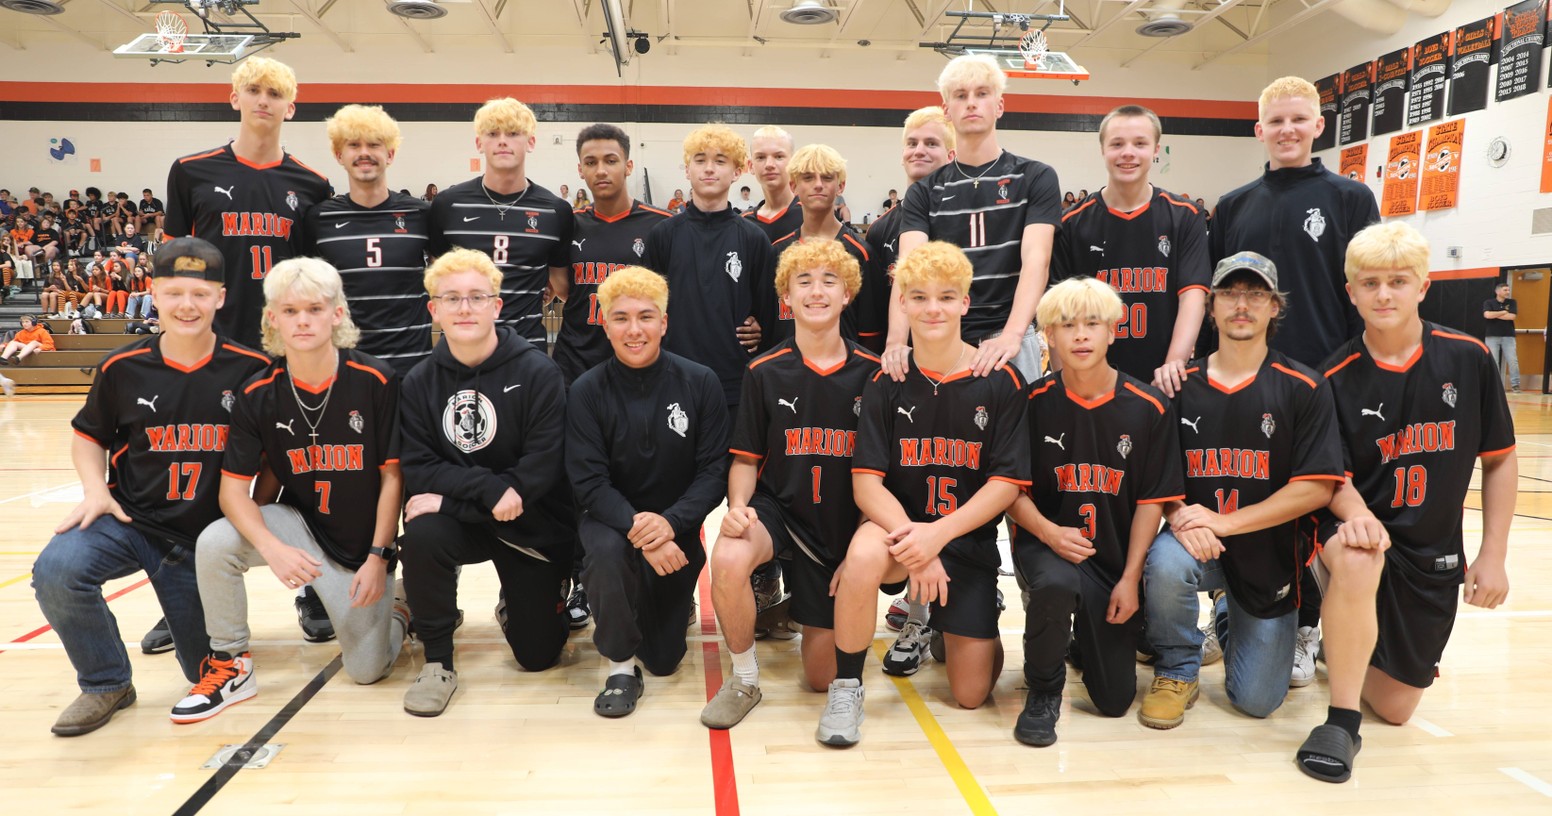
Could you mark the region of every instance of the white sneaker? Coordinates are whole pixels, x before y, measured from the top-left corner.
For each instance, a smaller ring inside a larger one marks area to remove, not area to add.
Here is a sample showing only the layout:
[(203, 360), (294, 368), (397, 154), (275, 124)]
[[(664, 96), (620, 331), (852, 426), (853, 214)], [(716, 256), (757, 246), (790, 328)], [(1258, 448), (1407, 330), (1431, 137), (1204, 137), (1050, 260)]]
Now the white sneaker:
[(230, 706), (256, 696), (257, 686), (253, 671), (253, 662), (249, 652), (225, 659), (214, 653), (204, 661), (202, 679), (193, 686), (186, 697), (172, 708), (170, 717), (173, 722), (184, 724), (198, 722), (211, 718)]
[(908, 620), (892, 646), (883, 659), (883, 670), (885, 674), (893, 676), (910, 676), (916, 673), (924, 659), (930, 659), (929, 642), (933, 633), (930, 628), (918, 621)]
[(1223, 652), (1213, 623), (1209, 622), (1201, 627), (1204, 637), (1201, 652), (1201, 666), (1207, 666), (1220, 662), (1223, 658)]
[(860, 681), (855, 679), (836, 679), (829, 685), (827, 704), (816, 731), (816, 739), (823, 744), (842, 747), (856, 744), (860, 739), (860, 726), (864, 719), (864, 690)]
[(13, 396), (16, 389), (15, 381), (0, 374), (0, 388), (8, 398)]
[(1296, 638), (1293, 664), (1289, 686), (1295, 688), (1302, 688), (1314, 681), (1316, 675), (1315, 656), (1320, 646), (1319, 627), (1299, 627)]

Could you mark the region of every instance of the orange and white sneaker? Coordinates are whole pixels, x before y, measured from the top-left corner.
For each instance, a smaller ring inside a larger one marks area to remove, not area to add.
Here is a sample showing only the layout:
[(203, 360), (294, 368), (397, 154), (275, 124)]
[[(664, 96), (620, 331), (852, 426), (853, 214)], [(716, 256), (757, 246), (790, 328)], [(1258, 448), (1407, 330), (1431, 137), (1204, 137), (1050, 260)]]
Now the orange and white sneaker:
[(173, 722), (183, 724), (199, 722), (211, 718), (229, 706), (254, 697), (257, 693), (257, 685), (253, 670), (253, 661), (250, 653), (245, 652), (234, 657), (225, 653), (215, 652), (202, 663), (202, 679), (191, 688), (186, 697), (172, 708), (170, 717)]

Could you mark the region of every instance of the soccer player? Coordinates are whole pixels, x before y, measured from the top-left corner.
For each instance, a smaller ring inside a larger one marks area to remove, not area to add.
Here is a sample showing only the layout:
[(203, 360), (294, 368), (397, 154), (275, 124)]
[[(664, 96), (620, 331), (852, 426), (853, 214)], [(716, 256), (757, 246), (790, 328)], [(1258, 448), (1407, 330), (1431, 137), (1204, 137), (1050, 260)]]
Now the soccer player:
[[(1046, 164), (1007, 153), (998, 144), (996, 122), (1004, 112), (1003, 92), (1007, 78), (993, 57), (972, 54), (952, 59), (937, 79), (943, 106), (956, 134), (956, 159), (910, 186), (902, 210), (899, 256), (902, 262), (913, 249), (930, 240), (943, 240), (961, 247), (974, 264), (975, 276), (963, 330), (966, 341), (978, 346), (970, 367), (976, 376), (986, 376), (1010, 361), (1026, 380), (1039, 375), (1041, 366), (1039, 344), (1032, 325), (1038, 301), (1046, 287), (1055, 230), (1061, 219), (1060, 192), (1056, 172)], [(905, 344), (907, 333), (903, 317), (892, 305), (883, 368), (898, 381), (904, 374), (909, 351)]]
[(1012, 544), (1014, 562), (1027, 591), (1024, 672), (1029, 691), (1013, 732), (1017, 741), (1031, 746), (1053, 745), (1066, 677), (1065, 653), (1070, 640), (1083, 657), (1083, 683), (1096, 710), (1105, 717), (1124, 716), (1136, 697), (1135, 644), (1139, 625), (1139, 587), (1149, 546), (1159, 529), (1163, 503), (1184, 498), (1175, 416), (1161, 392), (1111, 366), (1106, 356), (1124, 305), (1112, 286), (1084, 276), (1057, 283), (1040, 302), (1038, 320), (1062, 369), (1031, 384), (1028, 397), (1028, 442), (1034, 483), (1029, 493), (1020, 495), (1008, 513), (1017, 525)]
[[(259, 693), (250, 643), (245, 572), (264, 565), (290, 590), (311, 583), (336, 626), (346, 675), (359, 684), (371, 684), (388, 676), (409, 627), (408, 608), (395, 606), (391, 568), (401, 502), (397, 380), (390, 365), (352, 348), (358, 334), (351, 320), (340, 274), (321, 259), (301, 258), (281, 262), (265, 277), (265, 348), (277, 361), (245, 382), (233, 407), (228, 449), (222, 463), (220, 498), (224, 516), (202, 531), (197, 542), (197, 570), (210, 652), (202, 677), (170, 713), (173, 723), (201, 722)], [(269, 503), (278, 489), (279, 503)]]
[(500, 325), (516, 328), (520, 336), (544, 348), (547, 339), (541, 316), (547, 287), (563, 288), (574, 227), (572, 204), (526, 177), (526, 160), (536, 143), (536, 120), (530, 107), (509, 97), (488, 100), (474, 115), (475, 147), (484, 157), (484, 174), (440, 191), (430, 209), (430, 253), (438, 256), (456, 247), (483, 251), (502, 273)]
[[(1326, 723), (1315, 728), (1296, 755), (1301, 770), (1318, 779), (1337, 783), (1349, 778), (1359, 747), (1360, 700), (1385, 722), (1400, 725), (1409, 719), (1436, 676), (1460, 600), (1485, 609), (1495, 609), (1508, 596), (1507, 540), (1517, 493), (1517, 459), (1512, 421), (1492, 353), (1478, 340), (1419, 318), (1418, 306), (1428, 292), (1428, 241), (1405, 223), (1387, 223), (1366, 228), (1353, 237), (1345, 254), (1350, 299), (1364, 322), (1363, 332), (1337, 349), (1324, 366), (1334, 394), (1348, 480), (1338, 490), (1329, 508), (1341, 525), (1325, 539), (1319, 562), (1332, 573), (1323, 612), (1331, 701)], [(1463, 506), (1477, 462), (1481, 464), (1482, 541), (1474, 559), (1467, 560), (1462, 529)], [(1347, 593), (1337, 591), (1345, 580), (1354, 583)], [(1377, 603), (1368, 599), (1377, 585)]]
[(429, 242), (428, 202), (390, 189), (386, 176), (401, 143), (400, 126), (380, 106), (349, 105), (342, 107), (325, 123), (333, 155), (348, 174), (350, 191), (324, 201), (307, 213), (305, 232), (310, 251), (335, 266), (343, 280), (351, 318), (360, 332), (359, 350), (390, 364), (401, 377), (431, 353), (431, 321), (425, 310), (426, 297), (422, 282)]
[(1212, 267), (1207, 255), (1207, 231), (1199, 209), (1186, 198), (1150, 184), (1151, 164), (1159, 152), (1162, 129), (1157, 115), (1148, 108), (1129, 104), (1112, 110), (1100, 123), (1099, 140), (1108, 178), (1104, 187), (1063, 214), (1051, 263), (1053, 281), (1088, 275), (1110, 284), (1120, 293), (1125, 309), (1107, 358), (1115, 368), (1141, 380), (1157, 383), (1167, 380), (1177, 388), (1192, 353), (1206, 309), (1206, 290)]
[(1235, 708), (1252, 717), (1267, 717), (1282, 704), (1287, 692), (1297, 629), (1301, 567), (1310, 558), (1311, 514), (1328, 504), (1343, 475), (1334, 404), (1325, 377), (1266, 346), (1286, 308), (1275, 265), (1259, 254), (1244, 251), (1219, 262), (1213, 275), (1210, 318), (1218, 336), (1217, 351), (1184, 367), (1183, 381), (1174, 403), (1184, 467), (1185, 500), (1164, 507), (1170, 526), (1150, 545), (1144, 570), (1147, 635), (1158, 656), (1152, 682), (1138, 713), (1142, 724), (1161, 729), (1177, 727), (1198, 696), (1203, 634), (1197, 627), (1199, 591), (1223, 590), (1213, 616), (1229, 623), (1222, 639), (1228, 698)]
[(163, 331), (110, 353), (101, 365), (84, 405), (74, 418), (71, 457), (82, 483), (84, 500), (67, 515), (33, 566), (33, 583), (38, 603), (76, 670), (82, 694), (62, 712), (51, 730), (61, 736), (78, 736), (104, 726), (115, 712), (136, 702), (130, 664), (114, 616), (101, 594), (105, 582), (145, 570), (167, 619), (183, 673), (191, 683), (199, 680), (208, 645), (195, 570), (195, 541), (201, 530), (221, 516), (217, 495), (222, 457), (229, 434), (229, 412), (242, 383), (269, 365), (269, 359), (212, 332), (212, 323), (223, 298), (224, 260), (214, 245), (189, 237), (164, 244), (155, 259), (153, 295), (163, 319)]
[(327, 178), (294, 158), (282, 147), (281, 128), (295, 113), (297, 82), (293, 69), (271, 58), (253, 57), (240, 62), (233, 73), (230, 105), (241, 115), (238, 137), (228, 144), (175, 160), (169, 172), (164, 230), (167, 237), (197, 236), (218, 246), (229, 271), (225, 305), (217, 316), (217, 332), (249, 346), (259, 346), (263, 301), (262, 280), (273, 265), (302, 253), (303, 241), (299, 225), (308, 209), (334, 194)]
[(694, 586), (707, 557), (700, 539), (704, 518), (721, 501), (727, 466), (727, 412), (720, 382), (710, 369), (663, 350), (669, 290), (662, 276), (638, 266), (616, 270), (599, 288), (598, 296), (614, 358), (585, 372), (572, 386), (567, 407), (566, 470), (584, 514), (579, 532), (584, 551), (583, 579), (589, 588), (596, 618), (593, 641), (608, 664), (608, 678), (592, 707), (602, 717), (623, 717), (634, 711), (643, 689), (642, 667), (658, 677), (674, 673), (686, 652), (685, 620), (693, 607)]
[[(811, 240), (835, 240), (853, 256), (865, 277), (864, 288), (881, 289), (887, 286), (873, 279), (874, 270), (869, 251), (856, 231), (836, 218), (835, 203), (846, 182), (846, 162), (838, 152), (826, 145), (814, 144), (800, 149), (794, 154), (787, 168), (795, 198), (804, 214), (802, 224), (798, 229), (775, 240), (770, 255), (771, 269), (762, 275), (762, 280), (774, 282), (779, 257), (790, 247)], [(772, 316), (761, 342), (770, 347), (793, 336), (794, 330), (792, 307), (790, 303), (776, 296), (779, 291), (773, 284), (771, 291), (760, 293), (760, 298), (769, 304), (765, 311)], [(882, 337), (882, 326), (862, 326), (856, 309), (855, 292), (842, 315), (841, 332), (848, 341), (859, 342), (862, 330), (875, 338)]]
[(1003, 653), (998, 632), (996, 522), (1030, 480), (1021, 378), (1005, 365), (988, 377), (973, 377), (970, 362), (976, 349), (961, 337), (960, 321), (970, 307), (973, 267), (960, 248), (935, 240), (906, 256), (896, 269), (896, 287), (912, 334), (906, 379), (900, 383), (877, 370), (863, 391), (853, 469), (855, 500), (867, 521), (856, 531), (839, 571), (834, 604), (836, 673), (815, 735), (819, 742), (840, 747), (857, 743), (863, 718), (862, 669), (877, 620), (877, 591), (899, 592), (896, 584), (909, 578), (913, 594), (931, 606), (932, 628), (943, 633), (951, 697), (963, 708), (974, 709), (986, 702), (1000, 671)]
[(401, 439), (406, 501), (400, 547), (404, 586), (427, 661), (403, 700), (407, 713), (428, 717), (442, 714), (457, 687), (453, 635), (458, 618), (456, 570), (460, 565), (492, 561), (507, 602), (506, 639), (520, 667), (537, 672), (556, 664), (568, 632), (563, 607), (565, 582), (570, 578), (576, 523), (564, 470), (565, 385), (552, 360), (514, 328), (496, 325), (503, 276), (490, 259), (476, 250), (456, 249), (443, 254), (425, 272), (430, 314), (442, 326), (443, 338), (430, 357), (404, 377), (401, 388)]
[(779, 556), (786, 561), (784, 573), (792, 598), (789, 614), (803, 629), (801, 653), (806, 681), (811, 690), (827, 688), (835, 676), (834, 605), (829, 589), (860, 519), (852, 491), (851, 465), (863, 387), (878, 370), (878, 359), (841, 335), (842, 313), (863, 284), (856, 257), (834, 240), (818, 239), (796, 244), (783, 253), (775, 275), (776, 288), (795, 325), (795, 335), (749, 364), (731, 446), (734, 457), (728, 474), (728, 507), (711, 559), (712, 598), (732, 662), (732, 674), (702, 712), (701, 722), (711, 728), (726, 729), (736, 725), (762, 699), (754, 641), (756, 602), (749, 581), (755, 567)]
[(803, 221), (802, 207), (790, 184), (788, 166), (795, 150), (794, 138), (785, 130), (776, 126), (765, 126), (755, 131), (750, 142), (747, 170), (758, 177), (765, 197), (760, 202), (743, 213), (743, 217), (758, 225), (766, 234), (770, 243), (799, 228)]

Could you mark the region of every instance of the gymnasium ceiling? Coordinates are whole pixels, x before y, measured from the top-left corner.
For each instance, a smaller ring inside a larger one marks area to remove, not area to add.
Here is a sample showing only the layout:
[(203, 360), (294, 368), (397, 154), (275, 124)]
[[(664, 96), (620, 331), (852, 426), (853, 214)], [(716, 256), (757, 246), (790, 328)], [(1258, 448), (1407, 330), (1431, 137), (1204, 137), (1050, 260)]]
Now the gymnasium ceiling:
[[(309, 46), (350, 52), (366, 41), (391, 43), (429, 53), (465, 52), (471, 49), (510, 53), (524, 47), (576, 48), (606, 58), (604, 5), (617, 1), (630, 30), (646, 33), (651, 42), (650, 53), (631, 57), (643, 61), (708, 48), (780, 53), (786, 58), (864, 50), (881, 62), (923, 52), (922, 43), (943, 42), (958, 21), (944, 12), (967, 11), (1051, 16), (1059, 11), (1057, 0), (809, 0), (835, 10), (835, 20), (820, 25), (795, 25), (780, 18), (801, 0), (437, 0), (449, 13), (438, 20), (408, 20), (388, 13), (385, 0), (263, 0), (249, 9), (271, 30), (299, 32)], [(1066, 0), (1068, 20), (1052, 23), (1047, 31), (1053, 50), (1068, 51), (1079, 63), (1086, 59), (1127, 65), (1165, 56), (1199, 67), (1238, 53), (1263, 54), (1279, 33), (1313, 18), (1346, 26), (1359, 12), (1394, 22), (1401, 7), (1438, 14), (1451, 0)], [(61, 13), (46, 17), (0, 8), (0, 46), (16, 51), (43, 52), (62, 38), (72, 38), (95, 49), (110, 50), (153, 28), (152, 19), (161, 10), (179, 10), (198, 32), (194, 15), (176, 3), (148, 3), (144, 0), (48, 0), (64, 7)], [(1171, 15), (1193, 27), (1174, 37), (1148, 37), (1135, 32), (1139, 25)], [(993, 30), (991, 20), (972, 20), (961, 33), (984, 37)], [(1017, 26), (1004, 21), (998, 33), (1011, 46), (1018, 35)]]

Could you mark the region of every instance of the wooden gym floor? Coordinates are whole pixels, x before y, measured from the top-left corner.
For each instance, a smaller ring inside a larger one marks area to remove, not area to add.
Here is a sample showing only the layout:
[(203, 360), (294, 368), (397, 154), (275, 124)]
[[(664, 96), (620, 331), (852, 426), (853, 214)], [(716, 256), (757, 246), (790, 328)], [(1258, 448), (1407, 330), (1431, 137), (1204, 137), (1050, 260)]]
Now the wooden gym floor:
[[(166, 713), (188, 688), (171, 655), (142, 656), (137, 640), (160, 615), (152, 592), (138, 575), (105, 588), (131, 653), (139, 701), (98, 732), (75, 739), (56, 738), (47, 729), (78, 692), (71, 667), (34, 602), (28, 576), (34, 557), (80, 494), (68, 460), (69, 421), (80, 396), (0, 399), (0, 792), (5, 813), (171, 813), (466, 814), (898, 814), (1155, 813), (1176, 810), (1315, 814), (1433, 812), (1552, 814), (1552, 397), (1511, 395), (1519, 436), (1520, 492), (1511, 540), (1509, 603), (1494, 612), (1463, 606), (1438, 680), (1410, 724), (1391, 728), (1369, 717), (1353, 782), (1332, 786), (1307, 779), (1293, 766), (1292, 755), (1310, 728), (1325, 717), (1325, 680), (1295, 691), (1270, 719), (1258, 722), (1235, 713), (1224, 698), (1222, 664), (1203, 670), (1203, 698), (1175, 731), (1151, 731), (1131, 717), (1107, 720), (1094, 714), (1079, 683), (1071, 677), (1055, 747), (1031, 750), (1014, 742), (1010, 730), (1022, 703), (1020, 615), (1012, 579), (1002, 581), (1011, 607), (1001, 618), (1008, 661), (991, 704), (971, 713), (952, 705), (942, 666), (930, 663), (909, 680), (890, 680), (869, 660), (864, 742), (849, 751), (826, 748), (812, 738), (824, 697), (799, 688), (798, 641), (760, 644), (764, 700), (741, 726), (712, 733), (698, 723), (699, 710), (727, 668), (702, 576), (702, 617), (679, 673), (649, 680), (638, 712), (624, 720), (601, 720), (589, 707), (604, 677), (587, 629), (573, 634), (560, 667), (536, 675), (519, 672), (491, 615), (498, 587), (489, 567), (468, 567), (459, 604), (469, 613), (457, 646), (461, 688), (443, 717), (419, 720), (401, 711), (401, 696), (423, 662), (418, 645), (406, 649), (390, 679), (360, 687), (333, 671), (337, 645), (302, 642), (288, 593), (260, 569), (249, 580), (259, 695), (203, 724), (174, 726)], [(223, 746), (256, 740), (284, 746), (265, 769), (200, 769)], [(1480, 513), (1466, 513), (1468, 554), (1479, 540)], [(1138, 687), (1145, 690), (1152, 672), (1139, 666)], [(878, 650), (893, 636), (880, 622)]]

